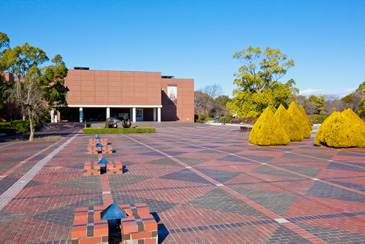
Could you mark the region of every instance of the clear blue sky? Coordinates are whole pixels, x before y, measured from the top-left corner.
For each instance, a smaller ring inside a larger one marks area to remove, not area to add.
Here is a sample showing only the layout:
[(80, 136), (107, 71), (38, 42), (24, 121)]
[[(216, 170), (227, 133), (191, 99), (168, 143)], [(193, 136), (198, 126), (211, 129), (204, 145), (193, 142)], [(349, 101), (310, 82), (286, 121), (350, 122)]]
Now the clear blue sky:
[(164, 75), (173, 75), (178, 78), (195, 78), (195, 90), (211, 84), (218, 84), (223, 87), (225, 94), (232, 96), (234, 76), (240, 63), (232, 58), (233, 53), (251, 46), (263, 48), (269, 47), (281, 50), (295, 61), (295, 65), (282, 80), (295, 79), (300, 90), (313, 89), (328, 91), (355, 88), (365, 80), (365, 0), (359, 0), (303, 0), (233, 1), (228, 0), (216, 1), (176, 1), (172, 0), (162, 1), (104, 1), (30, 1), (0, 0), (1, 17), (0, 31), (7, 33), (11, 41), (11, 48), (27, 42), (44, 50), (50, 58), (58, 53), (62, 55), (68, 68), (84, 66), (99, 70), (148, 71), (160, 71)]

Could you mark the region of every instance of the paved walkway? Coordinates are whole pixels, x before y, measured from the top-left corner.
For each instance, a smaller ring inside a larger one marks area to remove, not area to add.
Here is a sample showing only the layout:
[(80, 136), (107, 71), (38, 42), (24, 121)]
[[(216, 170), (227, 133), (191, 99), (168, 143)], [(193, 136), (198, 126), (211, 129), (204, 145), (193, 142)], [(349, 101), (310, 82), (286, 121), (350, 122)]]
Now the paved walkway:
[[(98, 156), (85, 154), (90, 135), (69, 134), (67, 138), (57, 142), (34, 142), (0, 143), (0, 198), (16, 184), (21, 189), (0, 212), (0, 243), (67, 243), (70, 239), (70, 232), (75, 209), (79, 207), (101, 206), (111, 201), (120, 204), (146, 202), (159, 224), (159, 238), (162, 243), (362, 243), (365, 237), (365, 149), (346, 149), (340, 150), (313, 146), (313, 138), (281, 147), (260, 147), (249, 144), (248, 133), (240, 133), (238, 128), (199, 126), (189, 127), (161, 126), (155, 134), (107, 135), (117, 153), (105, 155), (106, 159), (122, 161), (128, 171), (124, 175), (83, 176), (83, 165), (85, 161), (97, 160)], [(38, 165), (40, 169), (35, 175), (27, 173)], [(21, 184), (21, 178), (28, 174), (30, 182)], [(74, 132), (80, 129), (78, 125), (67, 129)]]

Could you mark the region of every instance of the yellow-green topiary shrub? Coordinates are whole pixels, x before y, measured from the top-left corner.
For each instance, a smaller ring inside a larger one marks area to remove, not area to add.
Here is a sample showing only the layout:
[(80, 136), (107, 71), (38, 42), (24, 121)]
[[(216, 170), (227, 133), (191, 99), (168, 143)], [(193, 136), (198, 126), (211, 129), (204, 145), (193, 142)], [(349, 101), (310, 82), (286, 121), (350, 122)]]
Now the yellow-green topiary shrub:
[(305, 111), (303, 106), (301, 105), (300, 104), (299, 110), (302, 114), (308, 125), (310, 129), (311, 132), (313, 129), (313, 128), (309, 119), (308, 118), (308, 117)]
[(355, 113), (349, 108), (345, 110), (342, 113), (352, 120), (353, 121), (360, 124), (361, 126), (365, 127), (365, 122)]
[(275, 145), (286, 145), (290, 143), (290, 139), (283, 128), (277, 120), (276, 120), (272, 111), (269, 107), (267, 107), (256, 122), (253, 127), (250, 133), (249, 140), (253, 144), (264, 146)]
[(315, 138), (315, 143), (318, 145), (322, 145), (330, 147), (340, 148), (355, 147), (365, 147), (365, 128), (358, 123), (354, 123), (351, 119), (347, 117), (346, 113), (334, 112), (324, 121), (319, 129)]
[(284, 107), (283, 105), (280, 105), (278, 109), (275, 113), (275, 118), (284, 129), (286, 133), (289, 137), (290, 141), (301, 141), (303, 138), (302, 133), (298, 125), (293, 118)]
[(311, 135), (311, 131), (301, 112), (299, 110), (294, 102), (292, 102), (288, 109), (288, 111), (290, 114), (294, 119), (298, 125), (302, 133), (303, 138), (309, 138)]

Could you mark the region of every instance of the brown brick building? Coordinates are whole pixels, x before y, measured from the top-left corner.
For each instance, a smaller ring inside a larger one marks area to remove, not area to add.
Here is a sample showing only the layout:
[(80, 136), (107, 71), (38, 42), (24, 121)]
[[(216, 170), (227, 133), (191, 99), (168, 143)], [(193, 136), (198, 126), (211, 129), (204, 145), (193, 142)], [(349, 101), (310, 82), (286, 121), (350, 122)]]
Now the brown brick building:
[[(194, 122), (194, 79), (176, 79), (171, 76), (161, 76), (160, 72), (99, 71), (86, 68), (76, 68), (68, 71), (68, 76), (66, 77), (65, 84), (68, 90), (66, 99), (70, 110), (67, 114), (62, 114), (60, 119), (83, 121), (103, 121), (108, 117), (113, 116), (119, 118), (125, 116), (129, 117), (132, 121), (167, 121)], [(56, 122), (60, 116), (52, 112), (52, 121)]]

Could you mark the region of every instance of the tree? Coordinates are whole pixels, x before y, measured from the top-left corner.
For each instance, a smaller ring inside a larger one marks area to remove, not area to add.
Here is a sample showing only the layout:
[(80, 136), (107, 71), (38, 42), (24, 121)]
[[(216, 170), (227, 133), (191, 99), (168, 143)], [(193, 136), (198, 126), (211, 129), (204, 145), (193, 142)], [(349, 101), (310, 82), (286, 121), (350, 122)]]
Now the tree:
[(16, 82), (13, 88), (8, 90), (9, 96), (9, 101), (20, 105), (21, 109), (21, 113), (26, 116), (29, 120), (30, 126), (30, 134), (29, 141), (33, 141), (34, 135), (34, 129), (35, 123), (39, 121), (40, 116), (44, 113), (44, 105), (46, 102), (42, 95), (42, 90), (40, 86), (39, 79), (39, 71), (37, 67), (33, 66), (25, 73), (24, 82)]
[[(25, 79), (25, 75), (28, 70), (32, 67), (37, 67), (47, 61), (48, 61), (48, 57), (47, 57), (45, 52), (39, 48), (31, 46), (26, 42), (22, 47), (17, 46), (13, 49), (9, 48), (4, 50), (1, 60), (0, 66), (2, 66), (11, 73), (13, 73), (17, 79), (16, 78), (16, 83), (15, 87), (18, 89), (14, 92), (18, 92), (17, 97), (21, 97), (21, 86), (19, 83)], [(21, 111), (25, 111), (23, 107), (20, 107)], [(23, 112), (23, 120), (25, 120), (25, 115)], [(17, 103), (21, 106), (22, 106), (22, 103)]]
[(329, 115), (333, 112), (336, 111), (343, 111), (344, 109), (344, 105), (342, 101), (340, 100), (338, 96), (334, 95), (326, 95), (325, 97), (324, 108), (323, 110), (324, 114)]
[(0, 110), (2, 110), (4, 106), (4, 101), (7, 99), (6, 94), (4, 91), (8, 88), (10, 84), (7, 82), (6, 81), (4, 75), (3, 77), (3, 73), (6, 69), (1, 63), (2, 58), (3, 54), (4, 48), (8, 48), (9, 46), (10, 41), (8, 37), (5, 33), (0, 32)]
[(233, 101), (227, 103), (227, 108), (233, 116), (235, 114), (240, 118), (247, 118), (245, 117), (255, 118), (260, 115), (265, 108), (269, 106), (275, 110), (282, 104), (286, 107), (288, 107), (289, 98), (293, 97), (293, 94), (298, 92), (298, 89), (294, 88), (295, 82), (292, 78), (285, 83), (278, 82), (287, 72), (290, 67), (294, 67), (294, 61), (290, 59), (289, 61), (286, 54), (282, 54), (279, 49), (272, 49), (269, 47), (263, 52), (261, 52), (260, 48), (252, 48), (251, 46), (246, 49), (235, 53), (232, 57), (241, 61), (243, 64), (234, 75), (236, 77), (234, 81), (238, 88), (233, 90)]
[[(51, 107), (56, 104), (59, 105), (67, 105), (66, 100), (66, 89), (64, 84), (66, 80), (64, 80), (67, 75), (68, 71), (64, 62), (61, 55), (58, 54), (50, 61), (54, 64), (44, 67), (42, 70), (42, 74), (40, 78), (40, 82), (43, 88), (44, 95), (45, 99), (48, 103), (49, 107)], [(57, 105), (56, 109), (60, 109), (62, 107)]]
[(217, 98), (216, 97), (221, 95), (223, 92), (223, 91), (222, 87), (216, 84), (212, 85), (210, 85), (206, 86), (200, 90), (203, 94), (204, 93), (213, 98)]
[(364, 96), (362, 93), (362, 85), (365, 83), (361, 83), (363, 84), (360, 84), (358, 89), (357, 89), (353, 92), (342, 98), (341, 101), (343, 103), (344, 107), (344, 109), (350, 108), (352, 110), (356, 113), (360, 114), (363, 112), (358, 110), (361, 110), (362, 104), (362, 100)]
[(356, 90), (359, 91), (362, 96), (359, 106), (359, 111), (358, 109), (357, 113), (360, 117), (364, 119), (365, 117), (365, 95), (364, 97), (365, 93), (365, 82), (364, 82), (360, 84), (358, 89)]
[(49, 60), (44, 51), (37, 47), (30, 46), (27, 42), (22, 46), (17, 46), (14, 48), (5, 49), (1, 61), (1, 65), (6, 68), (9, 72), (14, 74), (18, 81), (24, 80), (25, 75), (29, 68), (33, 66), (37, 67), (45, 62)]
[(322, 114), (324, 108), (325, 100), (325, 96), (323, 95), (319, 96), (319, 97), (314, 95), (310, 95), (312, 96), (309, 96), (308, 100), (314, 104), (315, 110), (314, 114)]
[[(44, 114), (47, 105), (52, 106), (55, 104), (60, 105), (66, 105), (66, 89), (64, 85), (64, 81), (68, 71), (65, 64), (62, 59), (61, 55), (57, 55), (51, 60), (52, 64), (41, 69), (38, 68), (44, 63), (49, 60), (44, 51), (40, 48), (31, 46), (26, 42), (22, 47), (18, 46), (12, 49), (8, 48), (3, 51), (0, 62), (0, 67), (15, 75), (16, 81), (13, 87), (9, 87), (6, 92), (9, 96), (8, 103), (14, 103), (19, 106), (24, 120), (26, 116), (30, 122), (30, 130), (31, 134), (29, 140), (33, 140), (34, 132), (33, 124), (39, 120), (40, 116)], [(6, 38), (1, 39), (2, 36), (0, 32), (0, 47), (3, 47), (8, 42)]]
[(206, 116), (210, 116), (211, 110), (213, 109), (214, 105), (214, 99), (210, 96), (208, 94), (204, 93), (201, 91), (195, 91), (194, 94), (195, 114), (200, 114)]
[(227, 103), (232, 101), (233, 100), (226, 95), (220, 95), (214, 99), (214, 107), (213, 109), (215, 113), (219, 113), (222, 116), (229, 116), (229, 113), (227, 109)]

